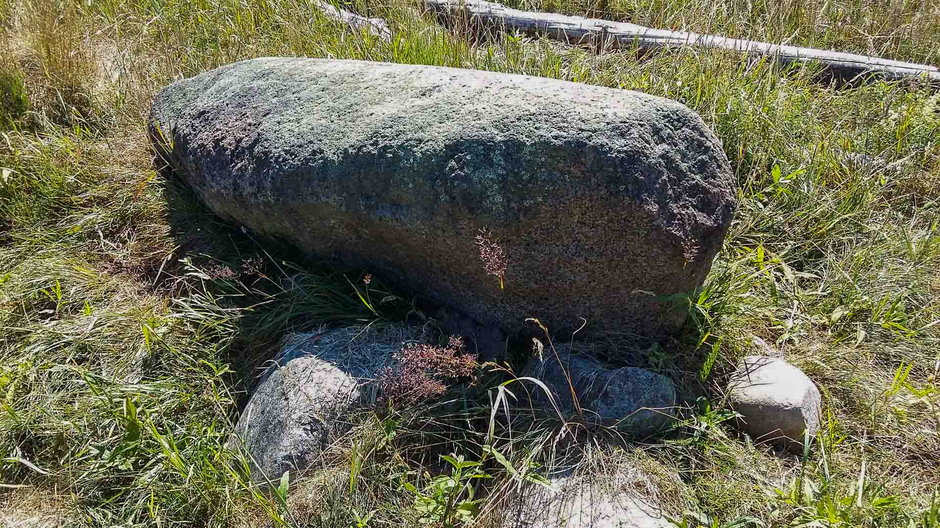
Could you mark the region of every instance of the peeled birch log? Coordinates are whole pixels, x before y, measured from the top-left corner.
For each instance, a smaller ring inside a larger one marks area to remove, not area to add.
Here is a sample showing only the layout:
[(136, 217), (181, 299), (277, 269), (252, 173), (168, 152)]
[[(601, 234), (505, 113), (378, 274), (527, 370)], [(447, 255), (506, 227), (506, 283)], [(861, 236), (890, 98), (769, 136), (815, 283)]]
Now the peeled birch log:
[(387, 42), (391, 40), (391, 32), (386, 22), (381, 18), (372, 18), (364, 17), (355, 13), (339, 8), (327, 1), (320, 1), (315, 3), (316, 7), (328, 18), (344, 23), (357, 30), (365, 29), (377, 37)]
[(891, 60), (869, 56), (710, 35), (650, 28), (634, 24), (551, 13), (526, 11), (509, 8), (501, 4), (484, 0), (424, 0), (429, 9), (446, 19), (454, 20), (460, 17), (505, 29), (540, 35), (573, 44), (593, 43), (612, 48), (637, 46), (643, 48), (690, 46), (731, 50), (757, 56), (764, 56), (782, 63), (804, 63), (817, 62), (834, 76), (843, 79), (851, 79), (861, 75), (875, 74), (889, 80), (921, 77), (940, 84), (940, 70), (933, 66)]

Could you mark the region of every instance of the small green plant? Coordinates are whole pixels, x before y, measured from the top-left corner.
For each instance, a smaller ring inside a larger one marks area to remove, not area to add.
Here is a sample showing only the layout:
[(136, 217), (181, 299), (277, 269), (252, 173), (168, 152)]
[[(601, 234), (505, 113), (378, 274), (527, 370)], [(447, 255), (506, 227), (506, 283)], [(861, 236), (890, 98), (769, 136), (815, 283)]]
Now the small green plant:
[(285, 471), (280, 478), (278, 486), (275, 491), (277, 500), (280, 505), (286, 509), (287, 505), (287, 499), (290, 487), (290, 471)]
[(922, 513), (917, 525), (918, 528), (940, 528), (940, 491), (935, 491), (930, 504)]
[(404, 487), (415, 495), (414, 507), (419, 512), (422, 523), (451, 528), (472, 523), (478, 512), (479, 499), (475, 499), (477, 480), (492, 477), (481, 469), (482, 462), (466, 460), (462, 455), (444, 455), (440, 458), (451, 466), (451, 473), (434, 477), (421, 491), (411, 483), (405, 483)]
[(54, 310), (49, 310), (58, 313), (63, 303), (63, 294), (60, 281), (56, 279), (53, 285), (47, 289), (42, 289), (41, 293), (55, 306)]
[(360, 514), (357, 510), (353, 509), (353, 521), (351, 525), (352, 528), (367, 528), (371, 519), (374, 516), (375, 512), (374, 510), (369, 512), (365, 514)]
[(765, 528), (767, 525), (759, 519), (745, 516), (737, 518), (727, 522), (722, 522), (707, 515), (695, 512), (686, 512), (680, 522), (675, 520), (671, 521), (677, 528)]
[(723, 423), (738, 417), (738, 413), (730, 409), (717, 407), (704, 398), (697, 398), (694, 413), (687, 419), (676, 423), (675, 429), (686, 429), (691, 432), (686, 438), (675, 441), (682, 444), (704, 446), (708, 444), (710, 438), (716, 436), (725, 437), (720, 427)]
[(360, 291), (359, 287), (354, 284), (347, 277), (346, 279), (353, 288), (357, 296), (364, 306), (374, 315), (379, 316), (379, 313), (374, 306), (369, 293), (369, 285), (371, 284), (372, 278), (371, 274), (366, 273), (362, 280), (364, 292)]
[[(868, 461), (863, 455), (857, 477), (851, 478), (837, 478), (832, 469), (832, 452), (842, 441), (829, 435), (823, 435), (819, 446), (820, 452), (818, 460), (811, 463), (809, 459), (809, 447), (804, 449), (802, 470), (793, 479), (787, 488), (775, 490), (781, 502), (778, 506), (791, 508), (795, 513), (794, 526), (880, 526), (897, 521), (902, 515), (899, 497), (888, 492), (883, 484), (872, 480), (867, 473)], [(809, 445), (808, 435), (803, 444)]]

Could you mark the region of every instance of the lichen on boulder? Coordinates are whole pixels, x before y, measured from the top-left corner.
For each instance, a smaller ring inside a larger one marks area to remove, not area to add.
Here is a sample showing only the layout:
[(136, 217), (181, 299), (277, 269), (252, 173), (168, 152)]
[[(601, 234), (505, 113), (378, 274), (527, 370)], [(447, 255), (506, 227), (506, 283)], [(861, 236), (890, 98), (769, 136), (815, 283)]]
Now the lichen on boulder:
[[(581, 336), (628, 333), (654, 337), (674, 331), (686, 318), (682, 299), (702, 284), (731, 220), (736, 201), (732, 175), (719, 141), (695, 112), (675, 101), (629, 91), (528, 76), (427, 66), (297, 58), (261, 58), (228, 65), (170, 85), (155, 97), (149, 128), (157, 150), (215, 213), (259, 233), (285, 239), (315, 256), (366, 269), (427, 303), (459, 310), (480, 323), (518, 335), (527, 317), (537, 317), (558, 334), (588, 323)], [(503, 257), (503, 264), (481, 261), (486, 255)]]

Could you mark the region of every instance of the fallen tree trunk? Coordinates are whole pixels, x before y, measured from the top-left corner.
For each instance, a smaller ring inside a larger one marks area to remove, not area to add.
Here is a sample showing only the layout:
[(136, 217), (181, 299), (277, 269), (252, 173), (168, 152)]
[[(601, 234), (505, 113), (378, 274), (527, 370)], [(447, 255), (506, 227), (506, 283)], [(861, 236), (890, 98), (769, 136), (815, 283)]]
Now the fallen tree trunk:
[(731, 50), (757, 56), (764, 56), (782, 63), (819, 63), (836, 78), (851, 79), (862, 75), (875, 74), (890, 80), (921, 77), (940, 84), (940, 70), (933, 66), (890, 60), (876, 57), (718, 36), (650, 28), (634, 24), (551, 13), (522, 11), (484, 0), (425, 0), (426, 4), (433, 12), (452, 21), (463, 20), (539, 35), (574, 44), (590, 43), (611, 48), (625, 48), (630, 47), (649, 48), (691, 46)]
[(338, 7), (327, 1), (319, 1), (314, 4), (326, 17), (346, 24), (356, 30), (365, 29), (377, 37), (387, 42), (391, 40), (391, 32), (385, 20), (378, 18), (371, 18), (365, 17)]

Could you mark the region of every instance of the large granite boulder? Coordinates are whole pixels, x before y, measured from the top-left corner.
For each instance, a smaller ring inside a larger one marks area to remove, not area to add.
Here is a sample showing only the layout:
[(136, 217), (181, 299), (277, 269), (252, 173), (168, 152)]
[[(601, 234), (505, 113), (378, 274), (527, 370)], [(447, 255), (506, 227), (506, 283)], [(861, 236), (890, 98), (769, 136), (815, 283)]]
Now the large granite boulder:
[(677, 102), (639, 93), (535, 77), (426, 66), (295, 58), (263, 58), (232, 64), (170, 85), (154, 98), (150, 128), (157, 150), (213, 211), (256, 232), (289, 240), (313, 255), (364, 268), (424, 300), (462, 312), (480, 322), (517, 334), (527, 317), (536, 317), (558, 333), (589, 323), (582, 335), (625, 332), (653, 336), (676, 329), (686, 317), (680, 298), (702, 284), (731, 220), (735, 202), (732, 175), (719, 141), (694, 112)]

